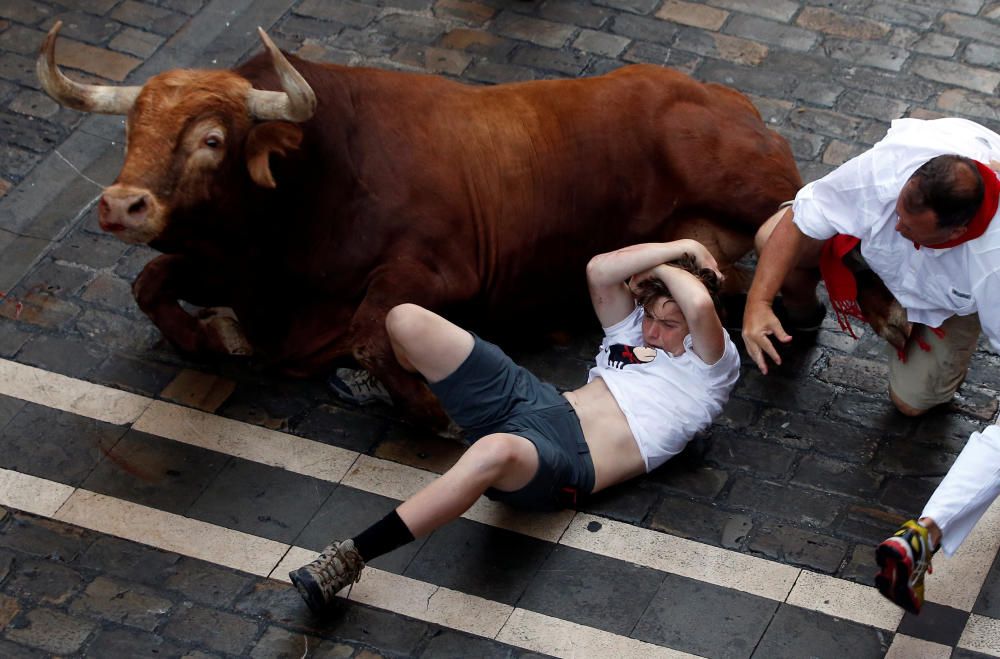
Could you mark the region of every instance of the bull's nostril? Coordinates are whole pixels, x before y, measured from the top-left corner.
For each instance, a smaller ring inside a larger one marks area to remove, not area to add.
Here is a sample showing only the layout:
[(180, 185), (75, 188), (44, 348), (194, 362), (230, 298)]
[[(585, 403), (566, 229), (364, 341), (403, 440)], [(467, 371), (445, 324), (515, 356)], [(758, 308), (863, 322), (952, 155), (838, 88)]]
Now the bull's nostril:
[(133, 215), (139, 214), (146, 210), (147, 204), (144, 196), (128, 207), (128, 214)]

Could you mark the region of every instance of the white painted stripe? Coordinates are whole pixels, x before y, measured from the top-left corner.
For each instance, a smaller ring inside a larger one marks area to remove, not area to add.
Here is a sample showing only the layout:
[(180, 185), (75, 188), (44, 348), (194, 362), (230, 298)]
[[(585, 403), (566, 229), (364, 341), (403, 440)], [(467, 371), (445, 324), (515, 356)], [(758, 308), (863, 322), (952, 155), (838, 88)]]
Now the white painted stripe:
[(7, 360), (0, 359), (0, 394), (118, 425), (133, 423), (151, 403), (150, 399), (118, 390), (71, 378)]
[(137, 430), (316, 478), (332, 482), (339, 482), (357, 458), (358, 453), (329, 445), (172, 404), (155, 400), (132, 427)]
[(803, 569), (787, 600), (791, 604), (833, 616), (891, 631), (896, 629), (903, 616), (903, 610), (885, 599), (875, 588), (816, 573)]
[(942, 552), (938, 552), (932, 562), (934, 573), (925, 578), (925, 599), (965, 611), (971, 611), (991, 567), (1000, 545), (1000, 500), (997, 500), (986, 512), (960, 547), (953, 557), (948, 557)]
[[(332, 482), (342, 482), (362, 490), (403, 501), (437, 476), (433, 473), (256, 426), (124, 392), (0, 359), (0, 393), (92, 418), (119, 424), (133, 422), (138, 430)], [(804, 571), (783, 564), (598, 517), (565, 511), (554, 514), (527, 514), (481, 499), (465, 516), (476, 521), (653, 568), (780, 601), (787, 600), (798, 605), (886, 629), (894, 629), (902, 615), (873, 588)], [(995, 504), (969, 537), (958, 554), (950, 560), (935, 559), (935, 574), (927, 579), (927, 600), (970, 611), (1000, 545), (1000, 504)], [(592, 520), (601, 524), (604, 531), (593, 534), (585, 529)], [(836, 605), (837, 601), (873, 603), (871, 609), (853, 604)], [(801, 571), (803, 578), (793, 592), (792, 586)], [(14, 507), (32, 511), (27, 506), (10, 503)]]
[(285, 554), (287, 545), (248, 534), (84, 490), (77, 489), (53, 517), (58, 520), (243, 571), (266, 577)]
[[(365, 491), (402, 501), (408, 499), (437, 478), (437, 474), (401, 464), (361, 455), (343, 480), (343, 484)], [(534, 513), (516, 510), (481, 497), (462, 517), (551, 542), (557, 542), (575, 515), (575, 511), (567, 510), (550, 513)]]
[(1000, 620), (976, 614), (972, 614), (958, 643), (958, 647), (978, 652), (995, 657), (1000, 657)]
[[(798, 568), (672, 536), (667, 534), (585, 514), (578, 514), (572, 522), (560, 542), (565, 545), (709, 583), (783, 602), (791, 590), (800, 572)], [(587, 530), (591, 523), (600, 529), (595, 531)]]
[(0, 505), (14, 508), (47, 517), (52, 517), (71, 495), (75, 491), (73, 487), (21, 473), (0, 468)]
[(574, 658), (589, 657), (601, 658), (610, 657), (662, 657), (666, 659), (683, 659), (697, 656), (563, 620), (519, 608), (515, 610), (495, 640), (526, 649), (558, 657)]
[(912, 637), (902, 634), (896, 634), (884, 659), (949, 659), (952, 653), (951, 647)]
[[(350, 592), (350, 599), (426, 622), (493, 639), (524, 649), (564, 657), (636, 656), (681, 659), (695, 656), (593, 628), (520, 609), (504, 604), (372, 568), (366, 568), (361, 579)], [(316, 552), (276, 542), (83, 490), (76, 489), (56, 514), (43, 516), (260, 576), (269, 576), (287, 582), (287, 572), (315, 558)], [(32, 482), (33, 490), (49, 500), (64, 492), (67, 486), (35, 477)], [(17, 473), (0, 470), (0, 477)], [(1, 498), (0, 505), (13, 505)]]

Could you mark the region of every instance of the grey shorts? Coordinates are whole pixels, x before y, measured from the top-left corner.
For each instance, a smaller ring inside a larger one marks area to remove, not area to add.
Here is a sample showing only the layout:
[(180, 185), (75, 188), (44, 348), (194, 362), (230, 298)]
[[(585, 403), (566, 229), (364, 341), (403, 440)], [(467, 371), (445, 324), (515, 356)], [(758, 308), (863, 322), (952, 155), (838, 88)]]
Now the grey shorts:
[(497, 346), (476, 336), (473, 350), (465, 361), (448, 377), (429, 386), (451, 418), (468, 433), (473, 442), (492, 433), (509, 433), (528, 439), (537, 449), (539, 461), (538, 471), (526, 486), (514, 492), (504, 492), (490, 488), (485, 494), (490, 498), (522, 508), (537, 510), (554, 510), (574, 506), (578, 499), (590, 493), (594, 485), (594, 468), (578, 417), (569, 402), (551, 385), (543, 382), (527, 370), (517, 365)]

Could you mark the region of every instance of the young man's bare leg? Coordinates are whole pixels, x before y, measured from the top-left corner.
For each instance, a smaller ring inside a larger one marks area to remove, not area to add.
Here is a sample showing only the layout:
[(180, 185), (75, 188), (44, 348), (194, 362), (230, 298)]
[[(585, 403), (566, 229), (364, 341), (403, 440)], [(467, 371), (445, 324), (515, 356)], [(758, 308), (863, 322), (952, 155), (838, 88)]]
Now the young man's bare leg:
[(391, 309), (386, 318), (386, 327), (392, 347), (398, 362), (406, 369), (420, 373), (430, 383), (438, 382), (454, 372), (465, 360), (472, 351), (474, 340), (471, 333), (433, 312), (413, 304), (402, 304)]

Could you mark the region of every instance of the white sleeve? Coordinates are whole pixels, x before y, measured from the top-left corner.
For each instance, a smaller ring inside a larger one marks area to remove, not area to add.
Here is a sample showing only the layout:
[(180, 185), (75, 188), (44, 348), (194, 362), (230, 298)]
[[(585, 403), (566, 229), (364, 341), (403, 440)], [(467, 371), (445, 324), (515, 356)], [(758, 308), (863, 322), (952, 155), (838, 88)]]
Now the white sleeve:
[(642, 317), (645, 312), (643, 308), (637, 305), (633, 311), (625, 318), (610, 327), (603, 328), (605, 338), (603, 345), (607, 346), (616, 343), (635, 344), (637, 335), (641, 340), (641, 329)]
[(989, 275), (974, 287), (973, 293), (976, 298), (981, 329), (989, 340), (994, 351), (1000, 354), (1000, 270)]
[(873, 220), (868, 217), (876, 211), (880, 214), (884, 206), (875, 182), (873, 161), (878, 157), (874, 148), (848, 161), (826, 176), (803, 187), (797, 194), (793, 205), (794, 223), (806, 235), (816, 239), (824, 240), (838, 234), (844, 234), (862, 237)]

